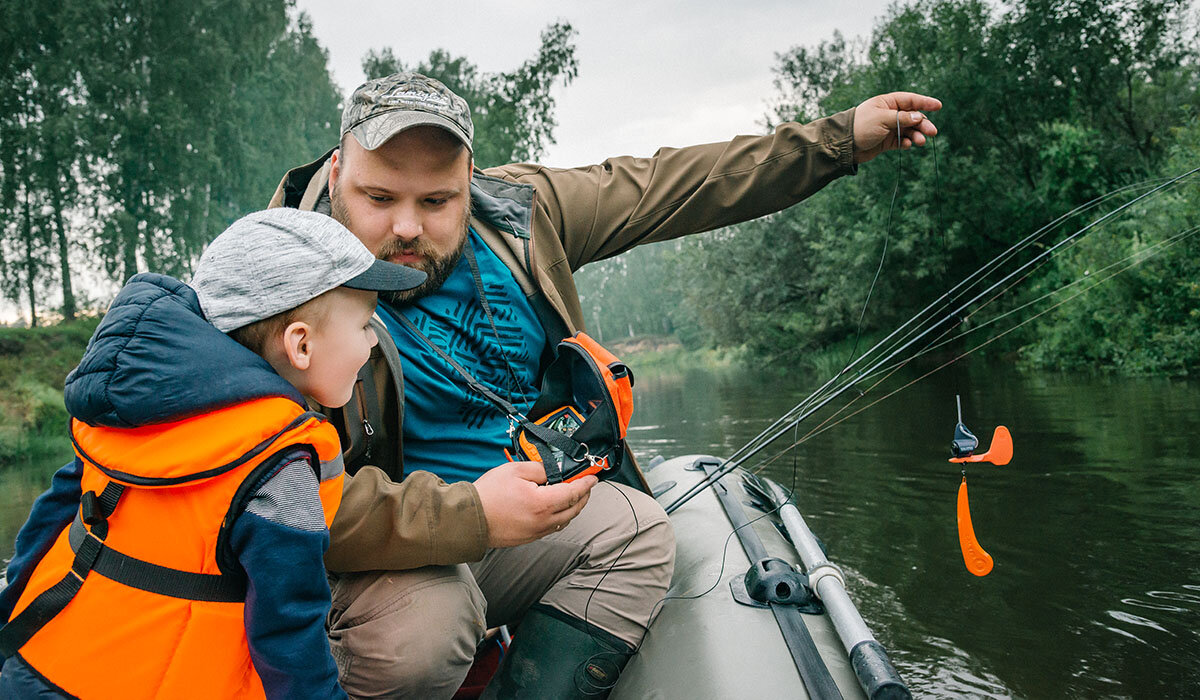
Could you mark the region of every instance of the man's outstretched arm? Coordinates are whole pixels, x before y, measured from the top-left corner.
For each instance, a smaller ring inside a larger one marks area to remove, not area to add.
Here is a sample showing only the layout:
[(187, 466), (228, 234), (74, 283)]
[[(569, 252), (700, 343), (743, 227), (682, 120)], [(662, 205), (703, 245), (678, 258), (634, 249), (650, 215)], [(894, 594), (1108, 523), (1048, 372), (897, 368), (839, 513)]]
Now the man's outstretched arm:
[(940, 101), (911, 93), (892, 93), (868, 99), (855, 108), (805, 124), (783, 123), (767, 136), (739, 136), (726, 142), (679, 148), (663, 148), (650, 158), (616, 157), (597, 165), (566, 169), (520, 164), (488, 169), (487, 174), (533, 185), (537, 190), (535, 230), (549, 226), (559, 235), (571, 269), (624, 252), (634, 246), (702, 232), (776, 212), (805, 199), (836, 178), (856, 172), (857, 165), (890, 148), (920, 145), (937, 130), (919, 110), (940, 108)]

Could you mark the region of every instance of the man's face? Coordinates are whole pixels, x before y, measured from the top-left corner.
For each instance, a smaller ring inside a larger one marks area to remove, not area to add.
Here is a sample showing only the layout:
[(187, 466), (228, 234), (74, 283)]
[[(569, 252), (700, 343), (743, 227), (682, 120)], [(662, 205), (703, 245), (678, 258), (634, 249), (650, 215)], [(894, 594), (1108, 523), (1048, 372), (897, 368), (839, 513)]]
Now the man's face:
[(345, 137), (341, 149), (334, 154), (330, 178), (331, 214), (358, 237), (378, 258), (424, 271), (429, 276), (425, 283), (412, 290), (381, 295), (387, 302), (400, 303), (414, 300), (439, 288), (459, 260), (466, 238), (469, 219), (471, 162), (469, 151), (449, 133), (435, 127), (417, 127), (400, 133), (374, 151), (365, 150), (352, 136)]

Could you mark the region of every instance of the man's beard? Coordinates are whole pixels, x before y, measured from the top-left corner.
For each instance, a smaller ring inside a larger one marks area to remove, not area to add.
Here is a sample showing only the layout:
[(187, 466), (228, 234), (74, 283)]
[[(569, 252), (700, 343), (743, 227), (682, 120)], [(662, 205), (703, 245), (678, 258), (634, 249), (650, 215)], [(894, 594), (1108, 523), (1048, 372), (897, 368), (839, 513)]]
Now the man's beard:
[[(406, 263), (405, 266), (425, 272), (427, 276), (426, 280), (415, 288), (401, 291), (379, 291), (380, 299), (394, 306), (411, 303), (439, 289), (461, 259), (468, 235), (470, 204), (463, 210), (459, 240), (453, 251), (440, 256), (429, 243), (420, 237), (408, 242), (390, 238), (377, 253), (377, 259), (386, 260), (400, 254), (418, 254), (423, 260), (415, 263)], [(353, 232), (348, 210), (340, 196), (340, 192), (335, 187), (330, 193), (331, 217)]]

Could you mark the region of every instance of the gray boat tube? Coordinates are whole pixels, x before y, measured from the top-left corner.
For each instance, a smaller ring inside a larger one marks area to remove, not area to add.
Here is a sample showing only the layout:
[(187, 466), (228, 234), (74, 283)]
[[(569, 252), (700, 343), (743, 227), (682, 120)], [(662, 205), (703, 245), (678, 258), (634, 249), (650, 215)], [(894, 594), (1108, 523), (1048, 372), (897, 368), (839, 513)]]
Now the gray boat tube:
[(822, 602), (848, 655), (861, 686), (871, 700), (910, 700), (912, 696), (888, 658), (883, 646), (874, 638), (846, 591), (844, 576), (840, 568), (828, 560), (820, 545), (798, 510), (788, 499), (788, 494), (777, 484), (767, 478), (773, 499), (780, 505), (779, 514), (797, 552), (802, 560), (810, 586)]

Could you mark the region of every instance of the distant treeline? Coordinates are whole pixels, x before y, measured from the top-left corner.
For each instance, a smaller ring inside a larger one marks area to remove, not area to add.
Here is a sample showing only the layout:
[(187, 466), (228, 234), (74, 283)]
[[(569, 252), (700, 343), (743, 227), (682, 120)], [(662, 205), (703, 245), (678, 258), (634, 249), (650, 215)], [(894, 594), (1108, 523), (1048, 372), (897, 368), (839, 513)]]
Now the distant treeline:
[[(237, 217), (264, 206), (285, 171), (316, 158), (337, 144), (343, 95), (331, 78), (326, 51), (315, 40), (309, 19), (287, 0), (62, 0), (52, 3), (0, 0), (0, 167), (0, 294), (19, 304), (34, 326), (45, 316), (68, 319), (107, 300), (91, 298), (82, 278), (121, 281), (142, 270), (185, 276), (205, 244)], [(371, 78), (408, 67), (438, 77), (469, 100), (476, 113), (478, 164), (485, 166), (540, 157), (554, 130), (552, 86), (576, 76), (573, 31), (568, 23), (547, 26), (538, 53), (510, 72), (484, 74), (464, 58), (437, 51), (416, 65), (404, 66), (388, 48), (364, 50), (363, 68)]]
[[(681, 241), (658, 244), (585, 269), (579, 277), (590, 328), (603, 337), (673, 333), (691, 347), (744, 348), (753, 356), (781, 364), (802, 363), (834, 344), (850, 345), (882, 253), (893, 190), (900, 179), (885, 261), (862, 324), (864, 338), (886, 333), (998, 253), (1063, 213), (1108, 191), (1200, 167), (1200, 70), (1194, 6), (1183, 0), (1013, 0), (996, 4), (974, 0), (923, 1), (893, 6), (867, 39), (849, 40), (838, 34), (814, 47), (796, 47), (778, 55), (773, 112), (767, 121), (804, 120), (846, 109), (874, 94), (903, 88), (937, 96), (945, 107), (933, 117), (941, 132), (935, 147), (884, 155), (800, 205), (774, 216)], [(1038, 366), (1105, 366), (1127, 372), (1184, 373), (1200, 371), (1200, 236), (1191, 236), (993, 344)], [(1200, 185), (1193, 183), (1142, 206), (1038, 268), (1019, 288), (1027, 293), (998, 299), (993, 315), (1200, 225)], [(1079, 229), (1109, 206), (1067, 225)], [(1032, 311), (1013, 314), (1007, 326), (1027, 317)]]

